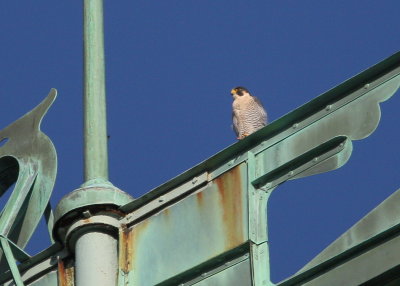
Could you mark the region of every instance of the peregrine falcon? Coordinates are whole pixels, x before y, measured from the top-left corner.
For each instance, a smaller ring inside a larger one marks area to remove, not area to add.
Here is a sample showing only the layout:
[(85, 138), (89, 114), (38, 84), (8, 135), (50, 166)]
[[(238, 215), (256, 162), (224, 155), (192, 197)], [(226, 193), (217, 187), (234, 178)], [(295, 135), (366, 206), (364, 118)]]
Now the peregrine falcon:
[(232, 114), (233, 128), (237, 136), (237, 139), (242, 139), (267, 125), (267, 114), (261, 103), (258, 98), (252, 96), (246, 88), (242, 87), (237, 87), (231, 90), (233, 98), (232, 110), (233, 108)]

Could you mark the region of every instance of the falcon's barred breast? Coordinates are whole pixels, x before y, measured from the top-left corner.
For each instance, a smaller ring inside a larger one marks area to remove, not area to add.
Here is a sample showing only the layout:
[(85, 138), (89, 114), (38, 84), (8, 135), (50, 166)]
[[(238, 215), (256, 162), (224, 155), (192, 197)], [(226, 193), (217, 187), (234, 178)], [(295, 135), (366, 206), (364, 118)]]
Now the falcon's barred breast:
[(259, 99), (251, 95), (247, 89), (243, 87), (237, 87), (231, 90), (231, 92), (234, 100), (232, 105), (233, 111), (232, 113), (233, 127), (238, 139), (242, 139), (258, 130), (267, 125), (267, 114), (261, 103)]

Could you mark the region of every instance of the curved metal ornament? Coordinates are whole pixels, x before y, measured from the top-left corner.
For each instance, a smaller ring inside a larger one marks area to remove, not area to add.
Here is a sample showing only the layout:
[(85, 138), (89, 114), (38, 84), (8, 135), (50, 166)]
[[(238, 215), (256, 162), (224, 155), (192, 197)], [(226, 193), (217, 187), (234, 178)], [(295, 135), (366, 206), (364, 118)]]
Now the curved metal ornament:
[[(40, 129), (40, 125), (43, 118), (49, 108), (55, 100), (57, 93), (56, 89), (52, 89), (47, 97), (34, 109), (16, 121), (0, 131), (0, 142), (5, 142), (0, 148), (0, 195), (2, 195), (15, 183), (14, 188), (0, 216), (0, 236), (5, 237), (18, 247), (23, 248), (25, 247), (37, 226), (49, 203), (49, 200), (54, 186), (57, 168), (57, 162), (56, 151), (51, 141)], [(1, 256), (0, 265), (4, 265), (4, 256)]]
[(340, 167), (346, 163), (350, 157), (352, 150), (352, 140), (359, 140), (367, 137), (374, 132), (378, 125), (381, 117), (380, 103), (390, 98), (397, 90), (400, 84), (400, 76), (396, 76), (382, 84), (373, 88), (369, 85), (364, 87), (365, 93), (361, 96), (349, 102), (342, 106), (338, 103), (340, 107), (334, 114), (329, 115), (317, 123), (327, 125), (323, 128), (331, 131), (325, 133), (335, 133), (339, 136), (343, 135), (347, 136), (346, 142), (343, 142), (343, 149), (335, 156), (302, 173), (302, 174), (293, 178), (298, 178), (320, 173), (335, 169)]
[(350, 157), (352, 152), (352, 140), (358, 140), (368, 137), (378, 126), (381, 114), (380, 103), (388, 99), (396, 92), (400, 85), (400, 69), (396, 69), (393, 74), (389, 74), (384, 78), (380, 78), (334, 102), (323, 109), (293, 126), (286, 137), (276, 142), (274, 137), (264, 143), (264, 149), (257, 147), (252, 150), (255, 155), (256, 168), (262, 176), (257, 176), (253, 184), (260, 186), (266, 185), (270, 190), (285, 181), (330, 171), (338, 168), (344, 165)]

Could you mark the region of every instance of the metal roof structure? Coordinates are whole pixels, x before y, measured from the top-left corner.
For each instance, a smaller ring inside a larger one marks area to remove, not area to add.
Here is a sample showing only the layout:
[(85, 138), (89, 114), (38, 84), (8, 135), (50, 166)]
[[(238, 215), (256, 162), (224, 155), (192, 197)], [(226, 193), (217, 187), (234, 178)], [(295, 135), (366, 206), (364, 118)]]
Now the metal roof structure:
[[(232, 160), (235, 161), (242, 160), (238, 154), (244, 154), (248, 151), (256, 147), (261, 144), (273, 144), (278, 141), (297, 133), (305, 125), (323, 118), (338, 109), (344, 104), (351, 102), (362, 94), (370, 91), (373, 86), (381, 84), (392, 77), (397, 74), (400, 61), (400, 51), (377, 64), (317, 97), (309, 102), (296, 109), (271, 123), (263, 129), (228, 147), (211, 157), (158, 187), (154, 189), (142, 197), (127, 205), (124, 210), (134, 209), (135, 206), (160, 194), (171, 188), (176, 187), (197, 174), (216, 169), (228, 161)], [(382, 99), (377, 99), (377, 103), (379, 103)], [(396, 90), (395, 86), (392, 95)], [(341, 100), (347, 97), (347, 100)], [(270, 143), (266, 140), (272, 141)]]
[[(201, 286), (224, 285), (274, 285), (270, 280), (267, 204), (270, 196), (283, 182), (334, 170), (344, 165), (352, 154), (352, 141), (366, 138), (376, 129), (380, 120), (380, 103), (390, 98), (400, 87), (400, 52), (395, 54), (284, 116), (135, 200), (108, 182), (105, 131), (104, 55), (102, 49), (102, 2), (97, 0), (84, 1), (85, 45), (85, 183), (62, 199), (55, 211), (54, 218), (48, 202), (54, 185), (57, 161), (54, 147), (49, 138), (40, 131), (40, 123), (57, 94), (53, 88), (43, 102), (30, 112), (0, 131), (0, 140), (6, 143), (0, 149), (0, 184), (2, 194), (15, 182), (15, 187), (0, 217), (0, 246), (3, 251), (0, 260), (0, 285), (134, 285), (138, 286), (165, 285), (197, 285)], [(400, 259), (395, 250), (399, 247), (398, 202), (400, 193), (396, 192), (297, 273), (276, 285), (394, 285), (398, 283)], [(32, 257), (23, 250), (42, 216), (46, 217), (53, 246)]]
[[(22, 250), (27, 240), (14, 240), (18, 235), (29, 238), (28, 228), (22, 228), (10, 218), (21, 215), (18, 209), (12, 208), (10, 216), (5, 211), (1, 218), (1, 225), (10, 224), (11, 233), (4, 233), (0, 239), (4, 252), (0, 283), (7, 285), (20, 276), (21, 285), (75, 285), (74, 236), (87, 232), (84, 228), (90, 226), (90, 230), (105, 229), (118, 236), (118, 285), (272, 285), (269, 279), (267, 220), (265, 212), (269, 195), (283, 182), (332, 170), (345, 164), (351, 154), (353, 140), (363, 139), (373, 132), (380, 120), (380, 110), (379, 103), (389, 98), (398, 89), (400, 82), (400, 52), (396, 54), (293, 111), (245, 139), (238, 142), (139, 198), (123, 205), (124, 196), (113, 188), (109, 189), (121, 206), (114, 209), (115, 216), (111, 218), (103, 213), (108, 209), (107, 198), (102, 201), (101, 194), (96, 194), (96, 204), (80, 206), (72, 214), (63, 210), (70, 208), (61, 203), (56, 210), (53, 237), (56, 242), (48, 249), (31, 258)], [(357, 282), (345, 285), (357, 285), (362, 278), (364, 282), (390, 278), (399, 261), (396, 257), (382, 264), (382, 256), (395, 246), (397, 235), (397, 192), (341, 237), (294, 276), (277, 285), (328, 285), (339, 275), (353, 273)], [(25, 201), (30, 202), (36, 192), (45, 192), (46, 188), (37, 187), (39, 175), (44, 176), (48, 171), (39, 168), (41, 160), (53, 160), (41, 166), (53, 166), (56, 159), (16, 151), (25, 147), (12, 142), (17, 141), (19, 132), (27, 132), (22, 123), (34, 119), (38, 124), (55, 96), (54, 89), (42, 104), (22, 118), (1, 131), (1, 137), (10, 139), (2, 148), (2, 179), (3, 185), (9, 186), (13, 180), (17, 182), (13, 195), (23, 196), (29, 189), (33, 194)], [(72, 205), (83, 199), (93, 201), (92, 192), (77, 192), (70, 194), (68, 202)], [(365, 270), (364, 264), (380, 265), (375, 272), (368, 270), (372, 277), (353, 271), (358, 266)], [(49, 142), (32, 139), (29, 144), (35, 144), (38, 150), (49, 154), (43, 146)], [(23, 173), (26, 156), (33, 162), (25, 173), (32, 173), (29, 178)], [(39, 128), (31, 129), (32, 137), (44, 138)], [(49, 177), (46, 185), (51, 186), (55, 177)], [(46, 209), (46, 202), (37, 212), (44, 213)], [(72, 223), (77, 230), (69, 232)], [(5, 259), (11, 264), (9, 268), (5, 263)], [(172, 256), (176, 263), (169, 263)], [(180, 242), (177, 249), (176, 241)]]

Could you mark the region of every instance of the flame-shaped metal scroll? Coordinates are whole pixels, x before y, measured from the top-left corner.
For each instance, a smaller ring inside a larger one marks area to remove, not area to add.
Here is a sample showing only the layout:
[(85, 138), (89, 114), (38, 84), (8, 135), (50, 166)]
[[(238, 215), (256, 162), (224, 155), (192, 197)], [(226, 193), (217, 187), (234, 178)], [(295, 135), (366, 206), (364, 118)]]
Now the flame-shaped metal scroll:
[[(43, 118), (49, 108), (54, 101), (57, 93), (55, 89), (51, 89), (49, 95), (34, 109), (16, 121), (0, 131), (0, 142), (4, 143), (0, 148), (0, 195), (2, 195), (15, 183), (14, 188), (7, 202), (2, 211), (0, 218), (0, 236), (8, 239), (14, 245), (14, 255), (19, 252), (15, 250), (16, 247), (24, 248), (35, 230), (48, 205), (54, 184), (56, 175), (57, 162), (56, 151), (51, 141), (45, 134), (40, 131), (40, 125)], [(1, 265), (4, 265), (4, 255), (1, 258)]]

